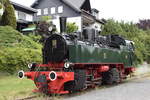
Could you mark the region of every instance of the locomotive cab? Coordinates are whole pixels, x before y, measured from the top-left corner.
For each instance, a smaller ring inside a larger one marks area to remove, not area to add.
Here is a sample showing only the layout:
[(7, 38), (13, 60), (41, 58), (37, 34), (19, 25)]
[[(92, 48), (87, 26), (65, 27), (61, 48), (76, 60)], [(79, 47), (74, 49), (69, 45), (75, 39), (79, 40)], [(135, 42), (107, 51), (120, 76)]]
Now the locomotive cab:
[(58, 62), (61, 62), (65, 59), (67, 59), (67, 53), (68, 53), (66, 40), (62, 36), (57, 34), (54, 34), (50, 36), (46, 41), (43, 49), (44, 63), (47, 64), (50, 62), (56, 62), (54, 63)]

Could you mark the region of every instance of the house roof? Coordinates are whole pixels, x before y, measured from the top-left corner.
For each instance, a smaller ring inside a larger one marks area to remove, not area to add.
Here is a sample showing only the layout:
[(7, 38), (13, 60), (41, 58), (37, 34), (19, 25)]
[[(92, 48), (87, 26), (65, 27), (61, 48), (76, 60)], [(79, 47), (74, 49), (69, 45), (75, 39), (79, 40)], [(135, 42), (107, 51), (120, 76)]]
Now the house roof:
[(10, 1), (10, 3), (15, 7), (13, 8), (18, 8), (29, 12), (36, 13), (38, 11), (36, 9), (24, 6), (20, 4)]
[(97, 13), (99, 13), (99, 10), (98, 10), (94, 8), (92, 8), (92, 12), (93, 11)]
[(30, 6), (33, 7), (38, 4), (40, 0), (35, 0), (35, 2)]
[(104, 19), (98, 19), (95, 17), (90, 13), (86, 11), (82, 10), (82, 14), (87, 16), (88, 14), (89, 17), (93, 17), (91, 18), (93, 19), (97, 22), (104, 25), (106, 23)]
[[(63, 2), (75, 10), (80, 12), (81, 10), (80, 9), (86, 0), (59, 0)], [(40, 1), (43, 1), (41, 0), (36, 0), (31, 6), (31, 7), (35, 7), (34, 6), (39, 4)]]
[(83, 5), (86, 0), (61, 0), (70, 6), (74, 9), (80, 12), (81, 10), (82, 5)]

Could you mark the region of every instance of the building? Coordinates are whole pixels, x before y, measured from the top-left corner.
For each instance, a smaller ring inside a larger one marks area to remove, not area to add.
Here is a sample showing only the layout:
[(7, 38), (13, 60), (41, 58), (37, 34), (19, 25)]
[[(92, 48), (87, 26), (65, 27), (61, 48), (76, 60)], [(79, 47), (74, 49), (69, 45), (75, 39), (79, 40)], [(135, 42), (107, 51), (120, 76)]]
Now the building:
[(76, 24), (78, 27), (78, 31), (82, 31), (82, 27), (83, 28), (87, 26), (93, 27), (97, 29), (99, 31), (101, 31), (101, 25), (105, 23), (99, 19), (99, 11), (95, 9), (91, 9), (91, 7), (90, 0), (36, 0), (32, 5), (31, 7), (35, 9), (37, 9), (38, 12), (36, 14), (33, 19), (35, 20), (33, 21), (40, 21), (38, 20), (42, 17), (40, 16), (50, 16), (52, 17), (52, 21), (56, 26), (58, 31), (61, 31), (59, 30), (60, 28), (59, 21), (59, 17), (67, 17), (67, 22), (71, 22)]
[(17, 20), (17, 30), (21, 31), (23, 29), (27, 27), (28, 25), (40, 20), (41, 17), (44, 16), (51, 16), (53, 24), (55, 24), (58, 31), (59, 32), (60, 32), (60, 28), (59, 17), (67, 17), (67, 22), (75, 23), (78, 27), (78, 31), (80, 31), (81, 32), (83, 28), (88, 26), (95, 28), (99, 31), (101, 31), (101, 25), (105, 23), (103, 21), (99, 19), (99, 11), (96, 9), (91, 9), (91, 7), (90, 0), (36, 0), (32, 5), (31, 7), (27, 7), (11, 1), (11, 3), (14, 7), (15, 9), (15, 13)]
[(37, 10), (33, 8), (27, 7), (14, 2), (10, 1), (13, 6), (14, 6), (16, 18), (17, 20), (17, 30), (21, 31), (21, 30), (25, 28), (30, 24), (34, 22), (34, 18), (33, 20), (35, 14), (37, 13)]

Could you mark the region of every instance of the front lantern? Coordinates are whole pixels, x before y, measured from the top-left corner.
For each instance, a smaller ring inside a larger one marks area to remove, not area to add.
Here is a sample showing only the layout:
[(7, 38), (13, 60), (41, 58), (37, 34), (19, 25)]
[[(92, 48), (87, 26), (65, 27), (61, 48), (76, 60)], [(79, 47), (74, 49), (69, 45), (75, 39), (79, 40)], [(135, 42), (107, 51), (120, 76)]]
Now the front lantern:
[(24, 71), (22, 70), (18, 72), (18, 77), (21, 79), (25, 78), (24, 77)]
[(49, 78), (52, 82), (53, 81), (57, 79), (57, 75), (55, 71), (51, 71), (49, 74)]

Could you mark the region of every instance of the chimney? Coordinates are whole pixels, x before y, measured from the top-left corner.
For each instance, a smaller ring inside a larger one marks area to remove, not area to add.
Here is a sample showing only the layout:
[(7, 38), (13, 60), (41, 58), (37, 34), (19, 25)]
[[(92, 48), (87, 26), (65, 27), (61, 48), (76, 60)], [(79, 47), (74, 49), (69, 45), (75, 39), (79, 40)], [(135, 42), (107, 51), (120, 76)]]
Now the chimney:
[(66, 27), (67, 17), (60, 17), (60, 33), (65, 33), (66, 31)]
[(93, 8), (92, 11), (92, 15), (95, 16), (96, 19), (99, 19), (99, 11), (97, 9)]

